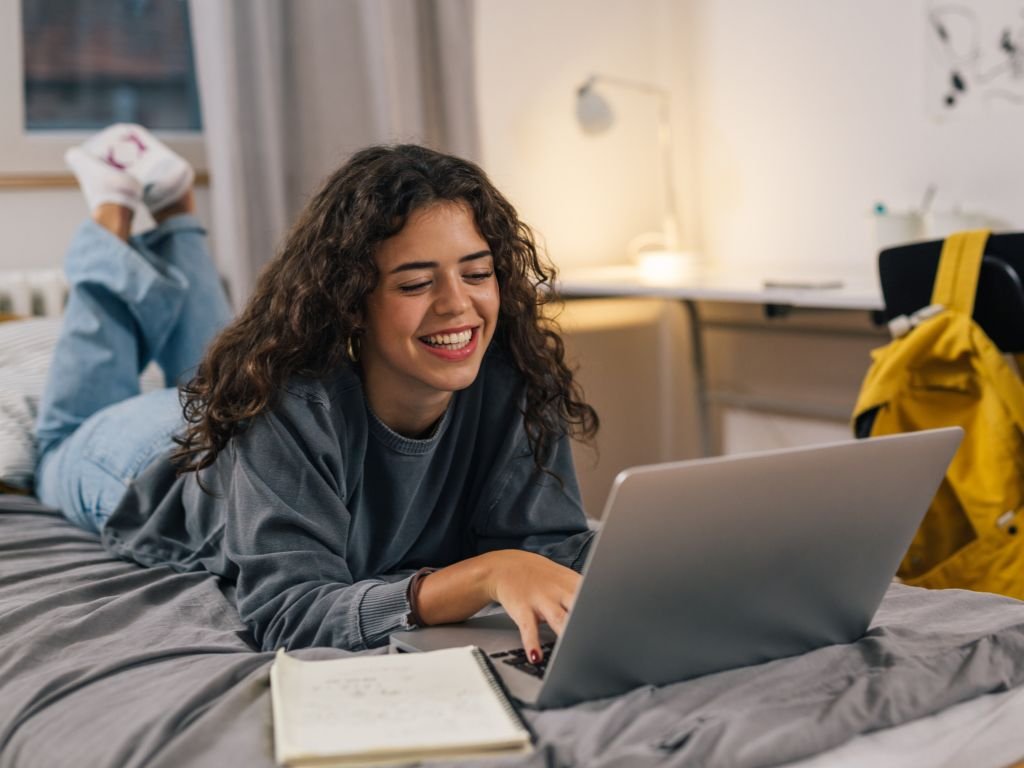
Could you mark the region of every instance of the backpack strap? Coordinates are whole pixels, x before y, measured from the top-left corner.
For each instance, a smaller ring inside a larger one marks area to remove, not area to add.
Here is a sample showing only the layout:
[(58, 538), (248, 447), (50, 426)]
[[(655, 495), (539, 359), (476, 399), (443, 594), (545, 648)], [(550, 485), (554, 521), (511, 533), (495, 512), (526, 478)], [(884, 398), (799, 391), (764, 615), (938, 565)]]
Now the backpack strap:
[(979, 274), (985, 247), (990, 233), (990, 230), (973, 230), (951, 234), (945, 239), (942, 248), (931, 300), (931, 304), (940, 304), (948, 309), (972, 316)]

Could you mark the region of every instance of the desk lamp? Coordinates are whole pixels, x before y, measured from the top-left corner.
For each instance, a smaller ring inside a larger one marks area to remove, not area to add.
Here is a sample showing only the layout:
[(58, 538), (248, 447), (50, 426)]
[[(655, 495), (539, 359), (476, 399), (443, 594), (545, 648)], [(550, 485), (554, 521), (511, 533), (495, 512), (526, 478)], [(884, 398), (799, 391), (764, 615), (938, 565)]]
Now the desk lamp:
[(658, 138), (661, 155), (661, 173), (664, 186), (662, 228), (660, 232), (645, 233), (631, 239), (628, 250), (637, 262), (644, 276), (653, 279), (669, 280), (685, 278), (696, 270), (695, 254), (679, 251), (679, 226), (676, 211), (676, 196), (672, 170), (672, 146), (670, 116), (670, 96), (668, 90), (646, 83), (593, 73), (577, 90), (576, 117), (585, 134), (596, 135), (606, 131), (614, 124), (614, 114), (609, 103), (595, 87), (599, 84), (632, 90), (654, 96), (658, 99)]

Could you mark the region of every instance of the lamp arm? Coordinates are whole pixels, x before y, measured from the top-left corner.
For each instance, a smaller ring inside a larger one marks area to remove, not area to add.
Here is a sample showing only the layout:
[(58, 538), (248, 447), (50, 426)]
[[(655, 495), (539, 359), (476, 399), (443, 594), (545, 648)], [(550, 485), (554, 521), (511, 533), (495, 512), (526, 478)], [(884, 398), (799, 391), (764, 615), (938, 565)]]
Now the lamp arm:
[(665, 248), (669, 250), (677, 250), (679, 246), (679, 225), (677, 216), (676, 197), (676, 191), (674, 181), (674, 170), (672, 154), (672, 142), (669, 98), (666, 91), (660, 100), (659, 111), (659, 140), (662, 156), (662, 174), (665, 186), (664, 214)]
[(619, 87), (655, 94), (663, 97), (667, 100), (669, 93), (666, 89), (645, 82), (596, 73), (590, 75), (579, 90), (585, 90), (597, 83), (605, 83)]
[(579, 94), (584, 93), (596, 84), (600, 83), (650, 94), (655, 96), (659, 99), (658, 130), (659, 145), (662, 158), (662, 173), (664, 184), (664, 203), (663, 228), (665, 241), (664, 246), (667, 250), (677, 250), (679, 246), (679, 230), (676, 192), (673, 176), (673, 168), (670, 105), (670, 92), (666, 89), (647, 83), (619, 77), (593, 73), (579, 88)]

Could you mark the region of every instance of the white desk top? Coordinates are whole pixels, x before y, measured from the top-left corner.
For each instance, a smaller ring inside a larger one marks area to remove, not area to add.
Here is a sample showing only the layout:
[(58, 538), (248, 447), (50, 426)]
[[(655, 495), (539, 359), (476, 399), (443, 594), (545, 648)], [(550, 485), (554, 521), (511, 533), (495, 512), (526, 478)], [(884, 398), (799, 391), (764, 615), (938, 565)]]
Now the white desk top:
[(818, 287), (824, 280), (780, 273), (771, 275), (770, 280), (778, 286), (766, 287), (767, 275), (706, 272), (676, 280), (657, 280), (646, 278), (636, 266), (629, 265), (565, 269), (560, 275), (556, 287), (565, 296), (652, 297), (685, 300), (787, 305), (797, 307), (827, 309), (880, 310), (885, 307), (876, 277), (827, 276), (830, 282), (839, 281), (839, 287)]

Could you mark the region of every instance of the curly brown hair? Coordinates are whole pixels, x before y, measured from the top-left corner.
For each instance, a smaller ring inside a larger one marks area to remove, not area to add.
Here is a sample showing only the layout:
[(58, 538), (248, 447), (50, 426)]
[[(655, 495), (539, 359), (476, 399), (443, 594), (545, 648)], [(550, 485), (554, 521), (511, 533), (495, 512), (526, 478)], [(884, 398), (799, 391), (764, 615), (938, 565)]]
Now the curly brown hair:
[(542, 469), (556, 440), (566, 434), (592, 441), (600, 421), (586, 401), (564, 358), (564, 346), (555, 322), (542, 314), (542, 306), (557, 299), (552, 287), (555, 269), (540, 259), (531, 231), (477, 165), (418, 145), (376, 146), (357, 152), (323, 184), (294, 224), (279, 254), (266, 266), (245, 309), (211, 344), (191, 381), (180, 390), (186, 426), (173, 455), (180, 474), (209, 467), (233, 436), (241, 432), (250, 421), (274, 405), (277, 395), (293, 374), (320, 379), (351, 363), (345, 350), (358, 335), (366, 296), (375, 288), (379, 277), (374, 255), (378, 244), (400, 232), (413, 211), (442, 201), (468, 204), (478, 229), (492, 251), (500, 294), (499, 318), (493, 342), (505, 349), (525, 380), (524, 426), (537, 467)]

